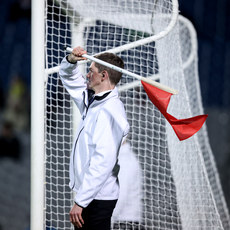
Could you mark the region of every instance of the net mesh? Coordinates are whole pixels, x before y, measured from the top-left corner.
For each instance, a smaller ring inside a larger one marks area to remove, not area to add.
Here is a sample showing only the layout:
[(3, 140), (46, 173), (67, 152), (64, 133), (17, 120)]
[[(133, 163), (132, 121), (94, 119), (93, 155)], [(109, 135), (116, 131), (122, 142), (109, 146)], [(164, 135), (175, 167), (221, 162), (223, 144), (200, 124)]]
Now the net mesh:
[[(121, 185), (121, 196), (112, 218), (112, 229), (230, 229), (229, 218), (214, 160), (209, 145), (205, 126), (194, 136), (183, 142), (179, 141), (171, 128), (160, 113), (148, 99), (140, 83), (128, 76), (123, 76), (119, 85), (120, 97), (124, 104), (130, 126), (130, 133), (127, 141), (131, 147), (120, 151), (129, 151), (129, 159), (120, 158), (120, 165), (126, 164), (133, 159), (129, 169), (130, 177), (120, 176), (121, 182), (129, 186)], [(124, 60), (126, 69), (144, 77), (149, 77), (157, 79), (164, 84), (179, 90), (179, 95), (173, 96), (169, 105), (168, 112), (178, 118), (185, 118), (203, 113), (197, 70), (196, 41), (192, 36), (189, 22), (179, 17), (178, 22), (169, 33), (165, 33), (160, 39), (143, 44), (134, 45), (136, 41), (141, 41), (149, 37), (161, 34), (166, 31), (172, 20), (175, 9), (172, 1), (160, 0), (150, 1), (120, 0), (70, 1), (64, 0), (56, 1), (46, 0), (46, 38), (45, 42), (46, 52), (46, 69), (52, 69), (59, 65), (62, 59), (66, 54), (64, 47), (74, 47), (80, 45), (91, 55), (116, 48), (115, 52)], [(69, 221), (69, 212), (73, 203), (71, 190), (68, 186), (69, 180), (68, 172), (74, 126), (77, 121), (71, 99), (61, 84), (58, 74), (54, 71), (47, 77), (46, 88), (46, 154), (45, 167), (46, 171), (45, 212), (45, 225), (47, 229), (73, 229)], [(83, 62), (79, 65), (83, 74), (87, 72), (89, 62)], [(126, 44), (134, 44), (130, 49), (121, 48)], [(132, 213), (125, 210), (128, 206)]]

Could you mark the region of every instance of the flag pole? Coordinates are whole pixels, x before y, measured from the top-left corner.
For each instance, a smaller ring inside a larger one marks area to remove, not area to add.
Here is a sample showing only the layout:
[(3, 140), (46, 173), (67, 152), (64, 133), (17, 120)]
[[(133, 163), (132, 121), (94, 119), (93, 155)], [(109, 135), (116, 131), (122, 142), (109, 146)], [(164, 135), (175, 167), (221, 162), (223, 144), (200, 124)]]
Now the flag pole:
[[(178, 94), (178, 91), (162, 84), (151, 79), (144, 77), (141, 76), (123, 69), (111, 64), (101, 60), (92, 56), (86, 55), (88, 54), (83, 54), (82, 56), (90, 60), (102, 65), (110, 68), (117, 71), (122, 73), (123, 74), (133, 77), (137, 79), (145, 82), (162, 90), (172, 94)], [(67, 47), (66, 50), (67, 52), (72, 53), (73, 49), (69, 47)]]

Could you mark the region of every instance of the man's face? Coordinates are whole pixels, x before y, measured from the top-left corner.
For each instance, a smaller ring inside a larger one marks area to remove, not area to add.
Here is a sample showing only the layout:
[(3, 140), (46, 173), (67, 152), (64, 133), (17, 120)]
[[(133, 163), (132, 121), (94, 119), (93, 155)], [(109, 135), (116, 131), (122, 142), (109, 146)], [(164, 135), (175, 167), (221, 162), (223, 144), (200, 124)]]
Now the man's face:
[(89, 68), (89, 71), (87, 75), (88, 81), (88, 85), (87, 83), (88, 88), (94, 90), (96, 94), (98, 90), (100, 88), (102, 76), (102, 75), (103, 74), (98, 72), (98, 68), (96, 67), (95, 66), (95, 62), (92, 62)]

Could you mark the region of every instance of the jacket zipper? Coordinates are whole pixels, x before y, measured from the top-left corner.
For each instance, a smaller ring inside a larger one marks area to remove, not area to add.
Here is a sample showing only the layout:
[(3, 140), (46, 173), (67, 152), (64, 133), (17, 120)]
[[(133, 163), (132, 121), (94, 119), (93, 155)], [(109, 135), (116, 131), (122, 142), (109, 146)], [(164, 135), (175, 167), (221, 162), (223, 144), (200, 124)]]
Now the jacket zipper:
[(72, 190), (75, 186), (75, 169), (74, 165), (75, 153), (77, 143), (80, 135), (84, 128), (83, 126), (82, 129), (81, 129), (75, 142), (74, 148), (73, 159), (73, 164), (74, 178), (74, 183), (72, 187)]

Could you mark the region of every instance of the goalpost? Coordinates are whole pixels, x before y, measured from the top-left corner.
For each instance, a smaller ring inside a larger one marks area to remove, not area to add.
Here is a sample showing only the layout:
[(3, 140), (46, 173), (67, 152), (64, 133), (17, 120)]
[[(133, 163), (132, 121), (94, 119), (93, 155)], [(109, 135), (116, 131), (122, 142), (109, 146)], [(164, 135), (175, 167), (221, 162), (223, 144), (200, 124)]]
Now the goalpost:
[[(185, 18), (178, 14), (178, 4), (176, 0), (139, 1), (135, 0), (96, 0), (92, 1), (82, 0), (53, 0), (39, 1), (33, 0), (32, 11), (32, 103), (31, 162), (31, 230), (52, 229), (73, 229), (69, 221), (69, 212), (73, 202), (72, 193), (68, 186), (69, 180), (68, 171), (73, 135), (79, 116), (69, 96), (63, 87), (58, 75), (59, 64), (66, 53), (64, 47), (74, 47), (79, 45), (85, 48), (90, 56), (106, 51), (117, 53), (125, 61), (125, 69), (146, 78), (150, 78), (179, 91), (178, 95), (172, 96), (168, 109), (169, 113), (178, 118), (185, 118), (197, 115), (203, 114), (197, 66), (197, 44), (195, 31), (191, 23)], [(193, 229), (230, 229), (230, 223), (228, 211), (210, 146), (205, 124), (199, 132), (187, 140), (180, 142), (168, 123), (147, 97), (145, 92), (139, 81), (129, 76), (124, 75), (118, 87), (121, 99), (125, 106), (131, 130), (127, 140), (130, 146), (141, 172), (140, 178), (135, 178), (141, 183), (138, 189), (140, 202), (138, 202), (139, 218), (132, 218), (128, 215), (119, 216), (119, 211), (113, 218), (111, 229)], [(78, 64), (85, 75), (90, 62), (84, 61)], [(129, 203), (120, 203), (125, 207)]]

